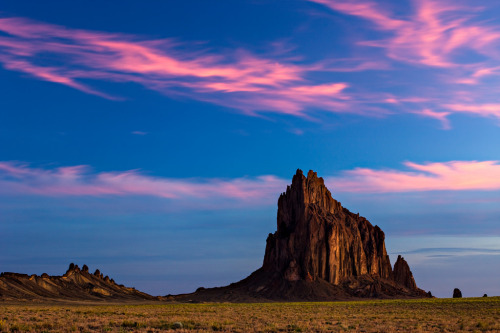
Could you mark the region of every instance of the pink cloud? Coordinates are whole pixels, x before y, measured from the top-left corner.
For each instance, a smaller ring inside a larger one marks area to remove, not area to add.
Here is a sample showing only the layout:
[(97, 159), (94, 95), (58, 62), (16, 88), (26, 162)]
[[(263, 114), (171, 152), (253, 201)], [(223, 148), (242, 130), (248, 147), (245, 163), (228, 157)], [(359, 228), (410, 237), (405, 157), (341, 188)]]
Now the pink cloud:
[(337, 72), (359, 72), (373, 70), (391, 70), (392, 67), (388, 61), (380, 59), (376, 59), (370, 58), (366, 59), (353, 57), (354, 58), (347, 58), (329, 59), (324, 61), (310, 68), (315, 69), (322, 71)]
[[(336, 82), (313, 84), (304, 78), (311, 72), (324, 70), (323, 65), (304, 65), (260, 57), (243, 50), (225, 50), (217, 55), (198, 49), (185, 50), (189, 45), (177, 43), (172, 40), (141, 40), (133, 36), (72, 29), (19, 18), (0, 18), (0, 61), (6, 69), (21, 71), (39, 79), (65, 85), (84, 92), (111, 99), (116, 98), (93, 88), (81, 80), (102, 80), (118, 82), (134, 82), (167, 95), (187, 97), (218, 104), (243, 111), (254, 116), (258, 112), (272, 112), (308, 118), (307, 112), (311, 107), (333, 112), (367, 112), (377, 113), (377, 109), (365, 109), (346, 91), (349, 87), (348, 83)], [(58, 59), (58, 64), (44, 64), (39, 60), (42, 53)], [(353, 70), (362, 70), (374, 65), (361, 63)]]
[[(279, 194), (285, 189), (289, 181), (271, 175), (228, 179), (214, 178), (192, 178), (184, 179), (157, 177), (145, 175), (136, 170), (117, 172), (107, 172), (95, 173), (87, 166), (74, 166), (49, 169), (35, 168), (15, 162), (0, 162), (0, 195), (33, 195), (57, 197), (80, 196), (152, 196), (177, 201), (190, 202), (194, 200), (224, 202), (228, 201), (248, 205), (264, 205), (273, 204)], [(451, 161), (449, 162), (419, 164), (411, 162), (404, 163), (408, 171), (389, 169), (379, 170), (364, 168), (342, 171), (339, 176), (325, 178), (327, 185), (333, 193), (338, 192), (380, 193), (403, 192), (440, 191), (500, 190), (500, 161)]]
[[(456, 83), (476, 85), (484, 78), (499, 75), (498, 54), (495, 48), (500, 37), (499, 29), (472, 22), (474, 10), (431, 0), (415, 1), (414, 11), (406, 15), (396, 15), (390, 7), (382, 7), (381, 2), (362, 0), (308, 0), (326, 6), (333, 10), (369, 21), (375, 29), (383, 34), (384, 39), (362, 43), (384, 48), (389, 58), (379, 59), (380, 55), (325, 60), (308, 64), (276, 54), (259, 56), (245, 50), (216, 50), (200, 49), (199, 43), (181, 43), (170, 39), (148, 40), (131, 35), (73, 29), (20, 18), (0, 18), (0, 63), (4, 68), (25, 73), (35, 78), (60, 84), (108, 99), (121, 99), (92, 87), (92, 81), (132, 82), (174, 98), (188, 98), (224, 106), (251, 116), (264, 116), (271, 113), (316, 120), (320, 112), (333, 112), (376, 117), (397, 113), (415, 114), (439, 120), (445, 130), (451, 128), (448, 118), (449, 112), (466, 112), (491, 117), (491, 111), (446, 106), (451, 94), (457, 96)], [(418, 65), (438, 66), (454, 77), (431, 73), (431, 79), (442, 85), (437, 89), (428, 89), (419, 85), (412, 86), (408, 97), (394, 95), (387, 90), (400, 82), (388, 72), (384, 73), (382, 86), (358, 81), (348, 83), (351, 74), (344, 74), (342, 80), (315, 82), (311, 80), (312, 74), (338, 72), (348, 73), (371, 70), (393, 70), (390, 58)], [(490, 58), (486, 62), (458, 66), (455, 55), (465, 50), (472, 50)], [(471, 100), (488, 100), (478, 95), (484, 94), (485, 89), (478, 90)], [(465, 105), (466, 100), (454, 98), (456, 105)], [(58, 59), (54, 62), (44, 63), (43, 59)], [(463, 15), (468, 9), (469, 15)]]
[[(451, 129), (449, 115), (453, 113), (464, 113), (485, 117), (500, 117), (500, 107), (497, 102), (497, 95), (493, 88), (498, 84), (492, 77), (500, 74), (498, 63), (500, 59), (500, 27), (494, 20), (480, 19), (481, 14), (488, 14), (488, 8), (462, 2), (423, 0), (404, 1), (404, 7), (398, 4), (380, 1), (360, 0), (308, 0), (322, 5), (334, 11), (359, 18), (368, 22), (367, 29), (377, 31), (381, 37), (366, 41), (353, 41), (359, 45), (382, 48), (388, 58), (409, 64), (430, 67), (425, 73), (429, 84), (422, 86), (421, 82), (402, 81), (406, 85), (412, 85), (410, 94), (419, 97), (409, 98), (388, 94), (380, 101), (396, 112), (412, 113), (425, 117), (433, 118), (441, 122), (443, 129)], [(421, 77), (412, 70), (403, 70), (409, 74), (409, 80)], [(462, 91), (464, 84), (471, 86), (467, 91)], [(404, 12), (395, 8), (405, 8)], [(483, 82), (488, 77), (488, 84)]]
[[(72, 78), (59, 73), (59, 69), (51, 67), (44, 67), (32, 65), (31, 63), (21, 60), (15, 60), (11, 59), (4, 62), (4, 68), (11, 70), (15, 70), (30, 74), (40, 79), (51, 82), (62, 84), (73, 88), (81, 91), (87, 93), (99, 96), (105, 98), (115, 100), (120, 99), (107, 94), (100, 92), (85, 85), (81, 84), (77, 82)], [(0, 62), (2, 62), (2, 58), (0, 55)]]
[(481, 64), (480, 65), (473, 67), (473, 71), (464, 77), (461, 77), (455, 80), (455, 83), (471, 85), (476, 85), (480, 84), (481, 79), (490, 76), (498, 76), (500, 73), (500, 66), (489, 66)]
[(453, 4), (447, 1), (421, 0), (413, 1), (415, 11), (410, 15), (398, 19), (390, 10), (382, 8), (380, 2), (361, 0), (350, 1), (344, 0), (309, 0), (323, 5), (335, 11), (361, 18), (373, 23), (376, 29), (392, 33), (392, 36), (382, 40), (365, 42), (362, 44), (385, 48), (389, 57), (400, 61), (436, 67), (455, 67), (459, 65), (454, 58), (459, 51), (466, 50), (472, 50), (480, 54), (490, 57), (498, 58), (498, 53), (495, 48), (499, 45), (500, 37), (500, 29), (470, 22), (471, 14), (478, 9)]
[(425, 109), (419, 112), (414, 112), (417, 114), (424, 117), (427, 117), (435, 119), (441, 122), (442, 128), (447, 130), (451, 128), (451, 126), (448, 118), (447, 117), (452, 113), (450, 112), (436, 112), (429, 109)]
[(475, 114), (476, 115), (484, 117), (493, 117), (500, 118), (500, 103), (475, 104), (453, 103), (442, 105), (446, 108), (455, 112)]
[(27, 165), (13, 162), (0, 162), (0, 193), (7, 195), (36, 195), (60, 197), (65, 196), (152, 196), (177, 200), (203, 199), (210, 200), (231, 200), (247, 204), (268, 203), (274, 202), (275, 198), (286, 186), (286, 182), (274, 176), (262, 176), (250, 178), (220, 179), (216, 178), (208, 179), (181, 179), (147, 176), (135, 170), (120, 172), (111, 172), (93, 173), (88, 166), (79, 166), (63, 167), (52, 169), (32, 168)]
[(328, 178), (327, 183), (334, 192), (352, 192), (375, 193), (404, 192), (439, 191), (493, 190), (500, 190), (500, 161), (451, 161), (449, 162), (419, 164), (411, 162), (403, 163), (411, 170), (403, 171), (391, 169), (379, 170), (360, 168), (342, 172), (340, 176)]
[(326, 6), (336, 11), (342, 12), (349, 15), (357, 16), (375, 23), (379, 28), (389, 30), (397, 29), (403, 26), (406, 22), (399, 20), (390, 18), (390, 14), (382, 9), (380, 7), (376, 2), (359, 0), (350, 1), (344, 0), (309, 0)]

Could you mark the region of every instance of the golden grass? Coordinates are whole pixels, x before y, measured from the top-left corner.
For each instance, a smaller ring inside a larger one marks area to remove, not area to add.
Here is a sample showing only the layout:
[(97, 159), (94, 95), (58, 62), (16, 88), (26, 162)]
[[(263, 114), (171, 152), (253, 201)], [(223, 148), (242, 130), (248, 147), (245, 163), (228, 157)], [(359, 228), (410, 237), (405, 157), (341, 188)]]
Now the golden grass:
[(353, 302), (297, 303), (233, 304), (161, 304), (139, 305), (10, 305), (0, 304), (0, 331), (7, 332), (155, 332), (163, 331), (194, 332), (347, 332), (500, 332), (500, 297), (484, 298), (404, 300), (376, 300)]

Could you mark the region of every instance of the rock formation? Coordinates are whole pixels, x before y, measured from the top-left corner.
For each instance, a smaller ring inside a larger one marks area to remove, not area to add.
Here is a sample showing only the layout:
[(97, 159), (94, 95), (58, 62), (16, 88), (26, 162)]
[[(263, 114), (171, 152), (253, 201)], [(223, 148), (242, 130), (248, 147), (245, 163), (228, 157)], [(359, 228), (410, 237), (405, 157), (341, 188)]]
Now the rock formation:
[(277, 232), (268, 236), (263, 269), (280, 273), (289, 281), (321, 279), (337, 285), (346, 278), (367, 274), (391, 280), (392, 270), (384, 242), (385, 236), (382, 230), (377, 226), (373, 227), (366, 219), (343, 208), (340, 203), (333, 199), (322, 178), (318, 178), (315, 172), (309, 171), (307, 178), (298, 170), (286, 192), (281, 195), (278, 201)]
[(157, 298), (139, 291), (135, 289), (116, 284), (113, 280), (105, 280), (97, 269), (95, 274), (90, 274), (88, 270), (88, 266), (84, 265), (81, 270), (77, 265), (71, 263), (66, 273), (62, 276), (51, 276), (45, 273), (40, 276), (5, 272), (0, 274), (0, 300), (89, 300), (99, 301), (104, 300), (134, 301), (147, 300), (156, 300)]
[(395, 282), (406, 287), (407, 288), (412, 290), (416, 290), (417, 288), (413, 275), (407, 263), (401, 255), (399, 255), (395, 264), (393, 274)]
[(300, 169), (296, 172), (291, 183), (278, 199), (277, 232), (268, 235), (263, 266), (247, 278), (239, 282), (223, 288), (200, 289), (188, 297), (200, 300), (213, 300), (217, 297), (223, 300), (235, 300), (239, 296), (248, 299), (303, 300), (322, 300), (349, 299), (355, 297), (430, 297), (427, 293), (417, 287), (409, 267), (405, 260), (399, 255), (393, 271), (385, 246), (385, 236), (383, 231), (358, 214), (351, 213), (332, 197), (323, 180), (312, 170), (305, 177)]
[(460, 290), (461, 289), (455, 288), (453, 292), (453, 298), (462, 298), (462, 294)]

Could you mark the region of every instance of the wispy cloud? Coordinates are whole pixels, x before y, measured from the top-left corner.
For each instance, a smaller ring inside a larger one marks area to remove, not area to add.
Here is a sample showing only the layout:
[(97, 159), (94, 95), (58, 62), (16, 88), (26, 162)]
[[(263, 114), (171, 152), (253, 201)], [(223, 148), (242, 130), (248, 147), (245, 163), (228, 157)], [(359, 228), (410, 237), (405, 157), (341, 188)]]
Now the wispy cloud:
[[(314, 107), (333, 112), (363, 112), (362, 107), (353, 108), (355, 100), (347, 91), (350, 85), (344, 82), (311, 82), (306, 79), (307, 74), (328, 69), (319, 64), (301, 64), (290, 61), (258, 56), (242, 49), (232, 50), (221, 50), (217, 53), (200, 50), (199, 43), (182, 43), (170, 39), (156, 40), (147, 40), (131, 35), (78, 30), (15, 17), (11, 18), (0, 18), (0, 61), (6, 69), (23, 72), (39, 79), (65, 85), (84, 92), (111, 99), (120, 98), (92, 88), (90, 80), (103, 80), (117, 82), (134, 82), (170, 96), (181, 96), (214, 103), (236, 109), (254, 116), (258, 112), (271, 112), (303, 117), (308, 117), (307, 111)], [(374, 67), (373, 62), (350, 61), (353, 72)], [(328, 70), (349, 70), (349, 68), (332, 68)]]
[[(372, 47), (381, 49), (384, 54), (374, 53), (372, 61), (386, 61), (393, 67), (399, 67), (398, 73), (406, 73), (403, 85), (408, 85), (414, 98), (399, 96), (388, 97), (384, 102), (394, 105), (399, 112), (411, 113), (440, 120), (443, 129), (451, 129), (449, 116), (454, 113), (467, 113), (485, 117), (499, 117), (497, 95), (491, 88), (496, 86), (500, 72), (500, 24), (488, 17), (488, 5), (466, 2), (426, 0), (410, 0), (399, 3), (384, 1), (358, 0), (306, 0), (321, 5), (327, 10), (357, 18), (364, 22), (358, 23), (359, 30), (367, 32), (366, 37), (356, 36), (356, 40), (349, 40), (353, 49)], [(418, 71), (426, 71), (425, 87), (419, 82), (412, 83), (413, 78), (418, 78)], [(398, 79), (393, 75), (389, 75), (388, 81)], [(467, 92), (463, 90), (464, 85), (468, 86)], [(397, 89), (390, 89), (389, 95)]]
[(461, 5), (446, 1), (425, 0), (413, 1), (414, 12), (407, 15), (397, 15), (379, 2), (364, 0), (349, 1), (345, 0), (309, 0), (326, 6), (335, 11), (361, 18), (372, 23), (376, 29), (393, 34), (389, 37), (381, 40), (363, 42), (363, 44), (386, 49), (389, 57), (396, 60), (436, 67), (454, 67), (459, 64), (456, 58), (460, 50), (472, 50), (480, 54), (490, 57), (499, 57), (495, 49), (500, 43), (500, 29), (471, 21), (471, 13), (476, 12), (481, 8)]
[[(216, 178), (171, 178), (150, 176), (137, 170), (95, 173), (90, 167), (82, 165), (56, 168), (38, 168), (16, 162), (0, 162), (0, 194), (7, 195), (76, 196), (152, 196), (174, 200), (197, 199), (210, 199), (233, 200), (249, 204), (265, 204), (274, 203), (277, 196), (285, 189), (289, 181), (272, 175), (226, 179)], [(404, 164), (410, 171), (390, 169), (380, 170), (361, 168), (343, 171), (337, 176), (325, 177), (327, 186), (335, 193), (340, 192), (382, 193), (397, 192), (448, 191), (489, 190), (500, 190), (500, 161), (452, 161), (448, 162), (419, 164), (410, 162)]]
[(450, 110), (461, 113), (469, 113), (485, 117), (491, 117), (500, 118), (500, 103), (481, 104), (463, 103), (451, 103), (443, 105)]
[(148, 134), (148, 132), (140, 131), (132, 131), (131, 134), (137, 135), (144, 136)]
[(429, 109), (425, 109), (419, 112), (414, 112), (417, 114), (424, 117), (427, 117), (435, 119), (441, 122), (442, 128), (447, 130), (451, 128), (451, 126), (448, 118), (447, 117), (452, 113), (450, 112), (436, 112)]
[[(414, 2), (414, 9), (405, 15), (399, 14), (381, 2), (359, 0), (353, 1), (309, 0), (323, 5), (332, 10), (368, 21), (371, 32), (376, 31), (380, 37), (376, 40), (349, 40), (353, 47), (377, 46), (387, 51), (385, 56), (375, 53), (365, 57), (328, 58), (312, 63), (296, 58), (289, 58), (285, 51), (258, 55), (246, 49), (216, 49), (204, 43), (179, 41), (172, 39), (148, 39), (135, 35), (74, 29), (15, 17), (0, 17), (0, 63), (5, 69), (22, 72), (38, 79), (64, 85), (87, 93), (110, 99), (124, 99), (93, 87), (93, 81), (132, 82), (174, 98), (188, 98), (215, 104), (237, 110), (249, 116), (260, 116), (270, 113), (292, 116), (311, 120), (318, 119), (320, 114), (332, 112), (368, 116), (385, 116), (397, 113), (416, 114), (438, 120), (444, 129), (450, 129), (449, 114), (469, 112), (481, 116), (498, 116), (496, 110), (492, 111), (492, 94), (485, 96), (485, 87), (480, 85), (483, 78), (498, 76), (500, 72), (498, 62), (500, 55), (497, 51), (500, 39), (500, 27), (474, 22), (472, 13), (479, 12), (477, 8), (426, 0)], [(397, 78), (402, 75), (394, 66), (396, 62), (403, 62), (412, 66), (404, 69), (404, 76), (412, 76), (417, 67), (439, 68), (445, 72), (439, 74), (429, 73), (430, 87), (439, 84), (439, 89), (424, 90), (419, 84), (410, 87), (410, 91), (399, 91)], [(481, 105), (470, 105), (457, 94), (464, 84), (477, 86), (472, 100), (481, 101)], [(384, 85), (357, 79), (357, 72), (378, 71), (373, 77), (383, 81)], [(481, 55), (481, 60), (465, 64), (460, 62), (460, 55), (468, 50)], [(450, 105), (450, 94), (455, 102)]]
[(0, 193), (6, 195), (75, 196), (134, 196), (152, 196), (176, 200), (202, 199), (219, 200), (231, 200), (248, 204), (261, 204), (272, 198), (269, 202), (274, 202), (274, 198), (286, 187), (286, 183), (277, 177), (271, 176), (248, 177), (231, 179), (220, 179), (216, 178), (204, 179), (185, 179), (156, 177), (145, 175), (136, 170), (120, 172), (107, 172), (95, 173), (87, 166), (83, 165), (50, 169), (34, 168), (24, 164), (13, 162), (0, 162)]
[(480, 79), (490, 76), (496, 76), (500, 75), (500, 66), (491, 67), (487, 65), (480, 65), (476, 67), (471, 65), (472, 69), (468, 76), (458, 78), (455, 82), (457, 83), (471, 85), (476, 85), (480, 84)]
[(430, 163), (421, 164), (409, 162), (403, 163), (410, 171), (404, 171), (392, 169), (379, 170), (366, 168), (359, 168), (342, 172), (340, 176), (327, 179), (327, 183), (331, 186), (334, 191), (345, 192), (354, 192), (377, 193), (400, 192), (443, 191), (488, 190), (500, 190), (500, 161), (451, 161), (450, 162)]
[(500, 249), (482, 248), (477, 248), (455, 247), (438, 247), (434, 248), (422, 248), (416, 249), (409, 251), (404, 251), (399, 254), (432, 254), (439, 253), (440, 256), (463, 255), (491, 254), (496, 255), (500, 255)]

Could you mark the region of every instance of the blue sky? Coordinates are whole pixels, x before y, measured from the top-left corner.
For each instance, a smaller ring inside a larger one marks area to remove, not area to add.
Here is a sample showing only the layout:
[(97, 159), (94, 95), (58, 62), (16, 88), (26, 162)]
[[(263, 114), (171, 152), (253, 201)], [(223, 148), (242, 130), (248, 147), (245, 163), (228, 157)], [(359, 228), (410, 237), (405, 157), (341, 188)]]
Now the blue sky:
[(314, 170), (323, 176), (334, 197), (385, 230), (391, 260), (401, 252), (410, 264), (419, 286), (443, 298), (458, 286), (466, 297), (500, 293), (500, 226), (499, 100), (497, 90), (500, 72), (500, 6), (486, 1), (386, 1), (296, 0), (284, 2), (250, 1), (184, 1), (180, 4), (164, 1), (74, 2), (5, 1), (0, 6), (0, 271), (62, 274), (69, 262), (84, 263), (113, 277), (117, 281), (154, 294), (189, 292), (200, 286), (219, 286), (243, 278), (261, 265), (267, 233), (275, 232), (276, 202), (297, 168)]

